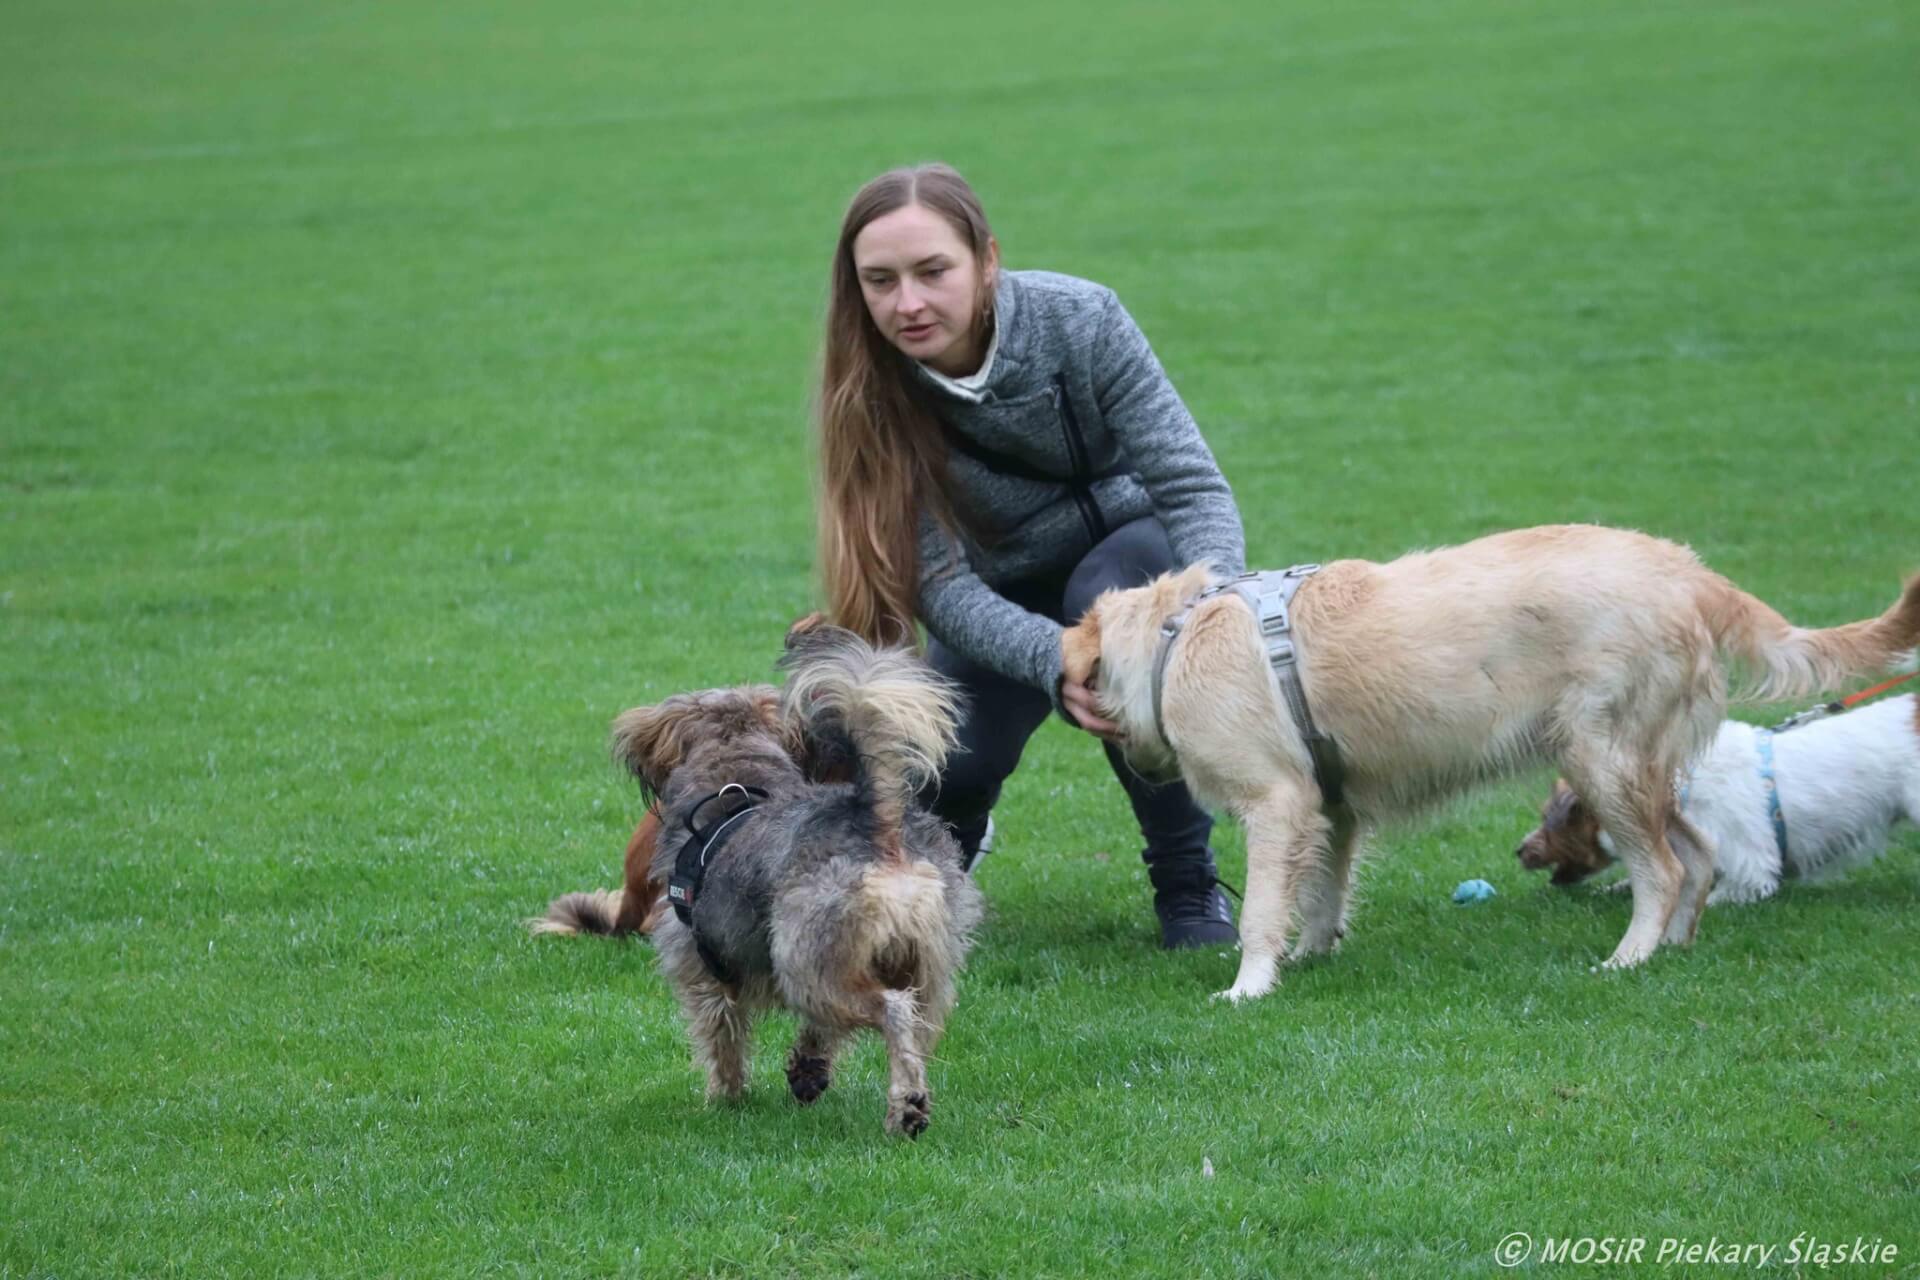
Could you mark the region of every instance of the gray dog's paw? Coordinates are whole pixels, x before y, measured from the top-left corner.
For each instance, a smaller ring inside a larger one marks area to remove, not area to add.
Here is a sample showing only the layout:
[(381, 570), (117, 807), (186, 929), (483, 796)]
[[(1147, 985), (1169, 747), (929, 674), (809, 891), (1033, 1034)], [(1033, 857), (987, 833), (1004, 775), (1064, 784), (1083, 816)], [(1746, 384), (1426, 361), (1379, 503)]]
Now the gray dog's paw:
[(811, 1104), (827, 1091), (831, 1083), (830, 1064), (826, 1058), (800, 1055), (796, 1053), (789, 1058), (786, 1071), (788, 1083), (793, 1097), (803, 1105)]
[(910, 1093), (890, 1101), (886, 1125), (888, 1132), (901, 1133), (915, 1139), (926, 1130), (930, 1122), (931, 1101), (927, 1093)]

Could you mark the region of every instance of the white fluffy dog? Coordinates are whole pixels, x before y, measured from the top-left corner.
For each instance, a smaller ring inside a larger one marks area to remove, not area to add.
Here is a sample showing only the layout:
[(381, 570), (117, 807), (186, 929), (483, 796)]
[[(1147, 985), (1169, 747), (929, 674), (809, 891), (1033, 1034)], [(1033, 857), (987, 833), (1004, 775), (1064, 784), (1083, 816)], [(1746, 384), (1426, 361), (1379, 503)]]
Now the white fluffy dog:
[(1194, 794), (1235, 814), (1248, 834), (1248, 883), (1241, 924), (1243, 959), (1228, 998), (1258, 997), (1273, 987), (1281, 960), (1331, 950), (1343, 934), (1351, 866), (1368, 827), (1536, 761), (1554, 761), (1600, 815), (1629, 871), (1634, 898), (1631, 921), (1608, 967), (1638, 965), (1663, 942), (1690, 943), (1714, 873), (1701, 840), (1668, 843), (1668, 829), (1689, 830), (1674, 806), (1673, 776), (1701, 754), (1722, 720), (1728, 694), (1723, 655), (1750, 664), (1760, 698), (1802, 697), (1891, 663), (1920, 641), (1920, 576), (1881, 618), (1815, 632), (1799, 628), (1703, 565), (1687, 548), (1638, 533), (1588, 526), (1555, 526), (1509, 532), (1388, 562), (1338, 561), (1305, 580), (1293, 602), (1293, 625), (1306, 701), (1318, 728), (1333, 738), (1346, 764), (1343, 802), (1326, 806), (1300, 729), (1285, 706), (1250, 605), (1232, 591), (1201, 600), (1166, 656), (1156, 725), (1155, 668), (1161, 630), (1219, 576), (1198, 565), (1136, 589), (1106, 593), (1062, 641), (1067, 678), (1096, 683), (1102, 713), (1122, 726), (1129, 754), (1145, 766), (1175, 762)]

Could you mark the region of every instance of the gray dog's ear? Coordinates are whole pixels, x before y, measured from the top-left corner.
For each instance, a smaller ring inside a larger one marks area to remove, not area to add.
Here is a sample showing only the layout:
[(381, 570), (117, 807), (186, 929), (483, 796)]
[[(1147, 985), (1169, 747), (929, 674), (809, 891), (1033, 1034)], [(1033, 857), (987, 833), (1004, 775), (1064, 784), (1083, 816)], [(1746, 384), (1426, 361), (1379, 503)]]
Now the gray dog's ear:
[(765, 733), (778, 737), (784, 732), (777, 689), (767, 685), (748, 685), (678, 694), (652, 706), (636, 707), (621, 713), (612, 724), (610, 749), (614, 760), (638, 779), (650, 803), (665, 789), (672, 774), (704, 740), (729, 741), (748, 734)]
[(800, 646), (807, 637), (827, 625), (825, 614), (819, 611), (813, 611), (795, 620), (790, 626), (784, 638), (783, 648), (789, 652)]
[(685, 757), (688, 745), (683, 730), (697, 709), (694, 700), (677, 695), (656, 705), (632, 708), (622, 713), (613, 721), (610, 746), (614, 761), (637, 778), (650, 800), (659, 794), (673, 771)]
[(846, 652), (851, 645), (864, 653), (872, 648), (854, 632), (829, 622), (824, 614), (816, 612), (807, 615), (792, 624), (785, 636), (782, 655), (777, 662), (777, 669), (790, 674), (808, 663), (817, 661), (824, 655)]

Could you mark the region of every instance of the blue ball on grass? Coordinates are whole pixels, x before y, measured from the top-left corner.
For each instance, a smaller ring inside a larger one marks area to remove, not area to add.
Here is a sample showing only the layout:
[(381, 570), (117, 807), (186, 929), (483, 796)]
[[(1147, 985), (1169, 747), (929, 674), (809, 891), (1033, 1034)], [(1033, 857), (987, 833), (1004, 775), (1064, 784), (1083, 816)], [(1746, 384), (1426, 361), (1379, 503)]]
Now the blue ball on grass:
[(1482, 879), (1470, 879), (1459, 884), (1453, 892), (1452, 901), (1456, 904), (1465, 905), (1487, 900), (1495, 896), (1496, 891), (1490, 883)]

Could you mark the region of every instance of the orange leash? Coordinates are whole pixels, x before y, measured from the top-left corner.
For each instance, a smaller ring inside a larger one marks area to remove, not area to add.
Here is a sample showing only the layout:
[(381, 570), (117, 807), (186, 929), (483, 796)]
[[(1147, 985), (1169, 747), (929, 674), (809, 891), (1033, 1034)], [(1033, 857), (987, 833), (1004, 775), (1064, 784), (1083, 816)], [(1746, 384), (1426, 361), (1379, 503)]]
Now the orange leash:
[(1872, 687), (1858, 692), (1841, 700), (1842, 709), (1849, 709), (1861, 702), (1871, 698), (1884, 691), (1914, 679), (1920, 675), (1920, 670), (1908, 674), (1890, 679)]
[(1827, 717), (1844, 713), (1860, 703), (1874, 697), (1883, 692), (1920, 676), (1920, 670), (1905, 675), (1893, 678), (1844, 698), (1823, 704), (1798, 713), (1771, 727), (1773, 733), (1783, 732)]

